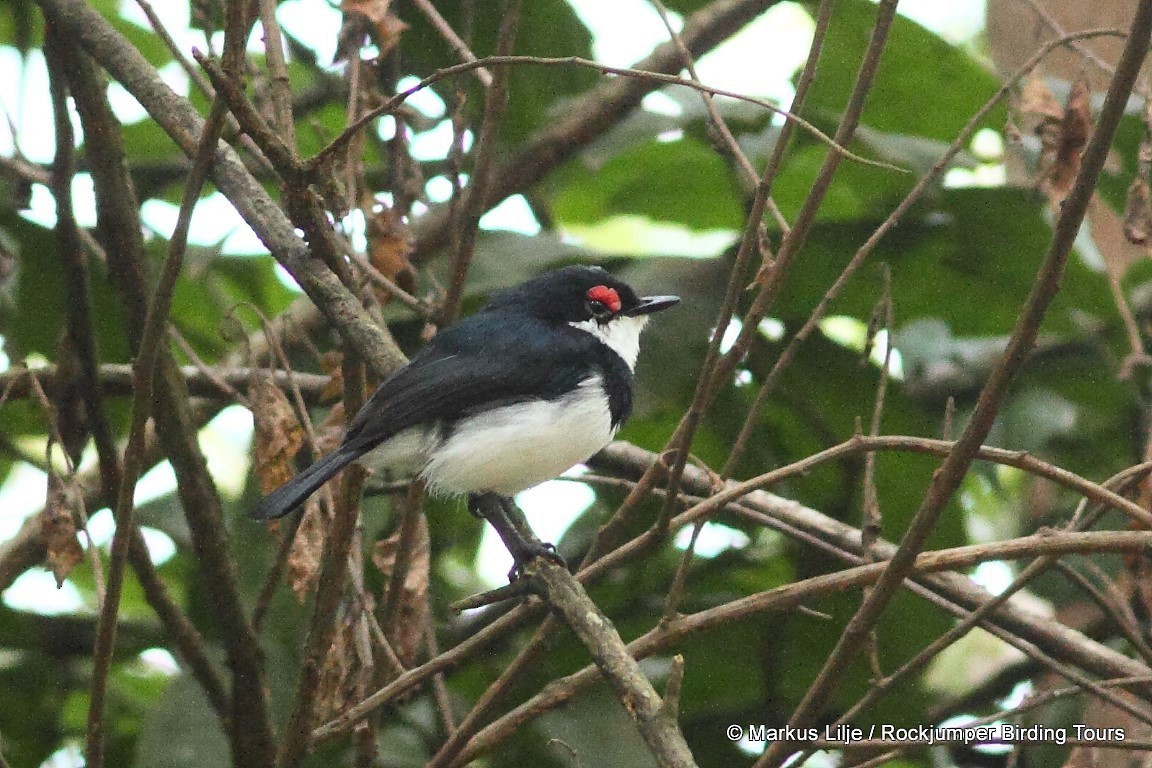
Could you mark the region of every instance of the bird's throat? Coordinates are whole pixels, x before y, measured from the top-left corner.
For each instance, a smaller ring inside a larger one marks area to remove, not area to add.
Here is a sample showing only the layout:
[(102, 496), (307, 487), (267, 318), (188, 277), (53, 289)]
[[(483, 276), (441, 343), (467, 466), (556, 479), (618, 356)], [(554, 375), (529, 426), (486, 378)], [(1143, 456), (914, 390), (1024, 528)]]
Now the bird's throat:
[(622, 358), (630, 370), (634, 370), (638, 356), (640, 335), (648, 320), (647, 316), (632, 317), (620, 316), (604, 324), (592, 320), (569, 323), (572, 327), (592, 335), (608, 346)]

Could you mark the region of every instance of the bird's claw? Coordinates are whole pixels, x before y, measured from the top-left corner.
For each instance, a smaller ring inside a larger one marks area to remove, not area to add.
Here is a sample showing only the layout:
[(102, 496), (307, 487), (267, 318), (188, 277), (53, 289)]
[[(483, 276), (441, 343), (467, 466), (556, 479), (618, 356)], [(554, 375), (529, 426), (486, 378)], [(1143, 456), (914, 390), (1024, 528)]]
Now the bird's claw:
[(553, 544), (537, 541), (535, 542), (524, 542), (523, 548), (513, 556), (514, 564), (508, 574), (509, 581), (514, 582), (523, 577), (527, 564), (537, 557), (541, 557), (549, 560), (563, 568), (568, 569), (566, 561)]

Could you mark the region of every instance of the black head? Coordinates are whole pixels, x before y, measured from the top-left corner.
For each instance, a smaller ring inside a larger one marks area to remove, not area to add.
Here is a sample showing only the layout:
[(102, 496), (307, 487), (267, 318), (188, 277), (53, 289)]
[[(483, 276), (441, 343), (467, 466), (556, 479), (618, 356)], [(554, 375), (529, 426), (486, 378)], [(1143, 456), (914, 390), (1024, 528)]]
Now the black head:
[(527, 313), (553, 322), (574, 323), (594, 320), (604, 325), (617, 317), (635, 317), (666, 309), (680, 302), (677, 296), (638, 296), (634, 289), (601, 267), (577, 265), (554, 270), (496, 294), (488, 304), (487, 309), (508, 309)]

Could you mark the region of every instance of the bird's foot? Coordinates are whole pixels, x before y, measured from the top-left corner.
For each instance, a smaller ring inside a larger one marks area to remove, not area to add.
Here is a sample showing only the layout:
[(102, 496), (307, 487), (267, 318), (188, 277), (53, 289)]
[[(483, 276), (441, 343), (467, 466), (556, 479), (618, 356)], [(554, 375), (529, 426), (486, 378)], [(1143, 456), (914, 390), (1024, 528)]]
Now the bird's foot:
[(567, 564), (553, 544), (542, 542), (532, 531), (524, 517), (522, 512), (511, 498), (493, 493), (473, 494), (469, 499), (469, 509), (474, 515), (484, 518), (494, 527), (512, 556), (514, 564), (509, 573), (509, 580), (514, 582), (523, 576), (527, 564), (537, 557), (543, 557), (567, 569)]
[(516, 548), (509, 547), (514, 563), (508, 574), (509, 582), (515, 582), (523, 576), (527, 565), (535, 558), (540, 557), (547, 559), (563, 568), (568, 569), (566, 561), (553, 544), (540, 541), (534, 538), (517, 542)]

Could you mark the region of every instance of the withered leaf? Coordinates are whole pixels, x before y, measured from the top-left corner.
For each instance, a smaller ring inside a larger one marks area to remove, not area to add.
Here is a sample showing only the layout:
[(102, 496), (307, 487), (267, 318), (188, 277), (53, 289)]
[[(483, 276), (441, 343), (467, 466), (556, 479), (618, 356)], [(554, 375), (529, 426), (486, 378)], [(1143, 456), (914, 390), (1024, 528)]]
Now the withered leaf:
[(1033, 120), (1042, 120), (1046, 118), (1056, 121), (1062, 120), (1064, 116), (1064, 110), (1059, 104), (1043, 77), (1033, 74), (1026, 79), (1021, 89), (1021, 93), (1017, 100), (1017, 110), (1024, 116)]
[(343, 391), (343, 353), (338, 350), (332, 350), (324, 353), (319, 362), (321, 369), (330, 377), (320, 394), (320, 400), (325, 403), (340, 397)]
[(1123, 230), (1126, 239), (1133, 244), (1140, 245), (1147, 244), (1152, 230), (1152, 201), (1150, 197), (1149, 180), (1146, 176), (1138, 175), (1134, 179), (1128, 190), (1125, 209)]
[(295, 474), (294, 463), (295, 457), (303, 442), (303, 431), (287, 398), (267, 372), (258, 372), (250, 380), (248, 393), (254, 418), (255, 432), (254, 446), (255, 458), (255, 469), (263, 493), (269, 493), (292, 478)]
[(327, 454), (337, 447), (343, 439), (347, 420), (342, 399), (334, 404), (316, 430), (316, 449), (321, 454)]
[[(430, 543), (426, 518), (420, 514), (416, 521), (416, 527), (402, 584), (396, 594), (396, 604), (391, 607), (391, 614), (383, 619), (389, 628), (389, 637), (398, 656), (407, 665), (415, 661), (422, 647), (424, 629), (428, 607), (427, 597), (430, 569)], [(391, 594), (400, 536), (398, 532), (376, 543), (372, 555), (372, 561), (389, 582), (383, 594)]]
[[(368, 244), (368, 257), (371, 264), (381, 273), (409, 293), (415, 292), (415, 271), (409, 259), (413, 249), (412, 240), (405, 224), (389, 206), (365, 206), (363, 210), (367, 221), (366, 233)], [(379, 298), (382, 303), (390, 301), (392, 297), (387, 291), (378, 291)]]
[(77, 538), (77, 529), (75, 523), (83, 498), (78, 485), (74, 477), (62, 478), (54, 472), (49, 475), (47, 499), (43, 515), (43, 533), (46, 550), (46, 561), (55, 578), (58, 588), (62, 586), (68, 575), (83, 559), (83, 550)]
[(1123, 232), (1127, 240), (1138, 245), (1146, 245), (1152, 232), (1152, 192), (1150, 188), (1152, 173), (1152, 137), (1146, 136), (1139, 149), (1137, 172), (1128, 190), (1125, 207)]
[(302, 604), (317, 580), (324, 548), (327, 523), (324, 517), (323, 508), (317, 497), (313, 496), (307, 500), (302, 518), (287, 559), (287, 578), (292, 589)]
[(1037, 181), (1038, 187), (1048, 198), (1051, 204), (1058, 205), (1070, 191), (1080, 167), (1081, 155), (1086, 144), (1092, 128), (1090, 93), (1086, 80), (1082, 78), (1073, 84), (1061, 118), (1059, 122), (1049, 121), (1041, 125), (1040, 132), (1043, 147), (1039, 174)]
[(357, 52), (366, 37), (370, 37), (379, 50), (379, 56), (385, 56), (396, 46), (402, 32), (409, 26), (390, 11), (391, 0), (342, 0), (341, 9), (343, 16), (342, 26), (338, 37), (337, 50), (334, 61), (338, 62), (352, 58)]
[(316, 692), (315, 723), (318, 724), (341, 714), (361, 698), (358, 694), (361, 680), (368, 677), (368, 673), (362, 672), (359, 657), (355, 649), (355, 638), (356, 622), (350, 613), (346, 612), (340, 617), (340, 622), (327, 652)]

